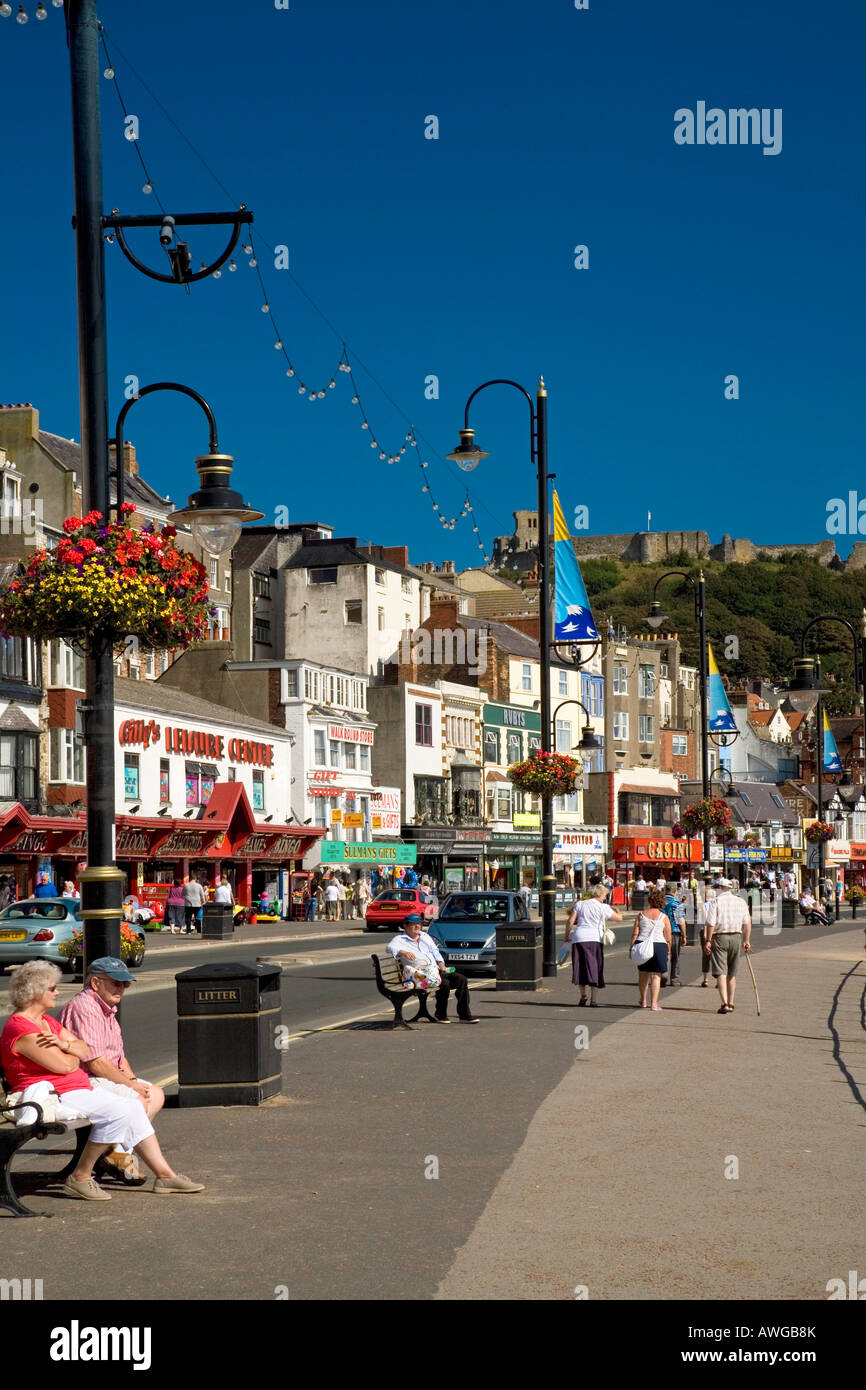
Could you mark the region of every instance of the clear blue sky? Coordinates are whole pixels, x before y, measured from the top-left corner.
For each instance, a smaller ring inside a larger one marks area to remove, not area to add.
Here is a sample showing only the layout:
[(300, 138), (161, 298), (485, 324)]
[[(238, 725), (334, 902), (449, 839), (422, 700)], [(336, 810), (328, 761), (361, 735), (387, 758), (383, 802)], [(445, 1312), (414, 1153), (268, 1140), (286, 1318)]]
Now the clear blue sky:
[[(428, 444), (430, 487), (448, 516), (460, 510), (466, 480), (441, 458), (455, 445), (466, 395), (487, 377), (512, 376), (533, 389), (540, 371), (548, 384), (550, 461), (567, 515), (586, 503), (593, 533), (656, 529), (700, 528), (769, 542), (823, 540), (828, 499), (866, 486), (863, 461), (864, 229), (862, 71), (866, 18), (856, 0), (735, 0), (727, 5), (706, 0), (594, 0), (581, 12), (568, 0), (440, 0), (433, 5), (292, 0), (287, 12), (267, 0), (105, 1), (100, 12), (110, 44), (123, 51), (232, 194), (254, 210), (263, 272), (283, 340), (307, 383), (326, 386), (341, 344), (266, 248), (286, 243), (294, 275), (391, 398), (360, 370), (361, 397), (386, 452), (398, 449), (410, 419)], [(237, 486), (271, 519), (276, 507), (385, 544), (410, 542), (412, 558), (474, 563), (479, 554), (466, 521), (445, 533), (432, 514), (411, 452), (389, 467), (368, 444), (344, 374), (324, 401), (301, 400), (274, 345), (254, 272), (240, 253), (237, 272), (192, 287), (160, 287), (136, 274), (114, 245), (107, 247), (112, 420), (123, 403), (124, 378), (183, 380), (214, 403), (223, 450), (235, 454)], [(0, 20), (3, 135), (0, 401), (33, 400), (45, 429), (79, 438), (67, 58), (61, 11), (50, 8), (45, 23)], [(511, 509), (535, 505), (526, 407), (514, 392), (489, 390), (475, 404), (472, 421), (491, 458), (468, 478), (484, 540), (511, 530)], [(116, 52), (116, 74), (161, 200), (175, 212), (232, 206)], [(207, 444), (196, 407), (164, 395), (136, 405), (127, 425), (148, 479), (180, 503), (194, 486), (193, 459)], [(774, 157), (753, 146), (676, 145), (674, 111), (710, 106), (783, 109), (783, 149)], [(128, 212), (154, 211), (111, 81), (103, 81), (105, 203)], [(160, 264), (156, 233), (138, 234), (136, 247)], [(573, 268), (574, 245), (589, 246), (589, 270)], [(724, 377), (738, 375), (740, 400), (724, 399)], [(204, 258), (217, 238), (198, 232), (192, 246)], [(439, 376), (440, 399), (424, 400), (427, 375)], [(439, 117), (439, 140), (424, 139), (425, 116)]]

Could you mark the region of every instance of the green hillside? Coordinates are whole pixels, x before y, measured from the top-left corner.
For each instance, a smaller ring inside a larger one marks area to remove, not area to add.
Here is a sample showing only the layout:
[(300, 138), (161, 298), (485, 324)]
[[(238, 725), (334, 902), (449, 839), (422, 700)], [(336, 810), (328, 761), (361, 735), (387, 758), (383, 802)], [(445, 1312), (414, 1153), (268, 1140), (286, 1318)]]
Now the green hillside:
[[(791, 553), (772, 560), (759, 558), (747, 564), (703, 563), (706, 582), (708, 635), (721, 671), (732, 677), (764, 678), (780, 684), (791, 677), (794, 658), (800, 651), (800, 635), (809, 620), (830, 613), (847, 619), (859, 634), (862, 609), (866, 606), (866, 570), (846, 573), (823, 566), (807, 556)], [(677, 561), (655, 566), (604, 559), (583, 561), (581, 567), (597, 626), (601, 630), (609, 618), (626, 626), (632, 634), (651, 631), (645, 622), (657, 578), (674, 567), (697, 575), (697, 567), (685, 554)], [(808, 653), (822, 658), (828, 710), (834, 714), (851, 714), (855, 701), (851, 635), (838, 623), (823, 623), (809, 634)], [(660, 586), (658, 597), (671, 621), (660, 630), (678, 632), (686, 659), (697, 665), (698, 645), (692, 588), (673, 577)], [(727, 638), (737, 638), (739, 655), (734, 658), (735, 647)]]

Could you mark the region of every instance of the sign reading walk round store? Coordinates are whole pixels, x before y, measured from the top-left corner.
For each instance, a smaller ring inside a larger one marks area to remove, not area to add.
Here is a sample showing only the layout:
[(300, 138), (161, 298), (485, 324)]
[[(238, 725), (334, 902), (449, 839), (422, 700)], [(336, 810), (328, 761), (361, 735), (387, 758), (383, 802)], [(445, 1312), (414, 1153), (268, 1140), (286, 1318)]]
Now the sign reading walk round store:
[(386, 864), (403, 866), (417, 863), (417, 845), (376, 844), (369, 842), (348, 842), (325, 840), (320, 843), (321, 863), (347, 863)]

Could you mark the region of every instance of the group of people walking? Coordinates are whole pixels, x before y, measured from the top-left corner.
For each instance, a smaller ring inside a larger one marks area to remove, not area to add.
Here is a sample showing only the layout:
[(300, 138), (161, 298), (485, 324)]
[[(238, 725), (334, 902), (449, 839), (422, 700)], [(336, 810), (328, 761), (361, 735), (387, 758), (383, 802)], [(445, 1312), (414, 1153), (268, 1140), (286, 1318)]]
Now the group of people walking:
[[(680, 952), (685, 943), (686, 895), (677, 882), (648, 888), (646, 905), (635, 916), (628, 954), (637, 967), (639, 996), (637, 1007), (662, 1012), (659, 997), (663, 983), (680, 984)], [(738, 964), (742, 953), (750, 951), (751, 920), (747, 904), (732, 891), (737, 886), (729, 879), (719, 878), (706, 887), (703, 909), (704, 923), (700, 933), (702, 956), (702, 987), (708, 987), (708, 976), (711, 971), (720, 997), (719, 1014), (733, 1013)], [(623, 921), (623, 915), (607, 901), (609, 890), (601, 881), (592, 887), (588, 898), (575, 902), (568, 923), (567, 941), (572, 945), (572, 983), (581, 989), (579, 1006), (598, 1007), (597, 992), (604, 987), (604, 946), (613, 944), (614, 937), (609, 923)]]
[(364, 918), (372, 893), (370, 883), (366, 876), (362, 875), (356, 880), (333, 873), (327, 878), (312, 878), (304, 891), (304, 920), (315, 921), (317, 917), (327, 920), (350, 920), (356, 917)]

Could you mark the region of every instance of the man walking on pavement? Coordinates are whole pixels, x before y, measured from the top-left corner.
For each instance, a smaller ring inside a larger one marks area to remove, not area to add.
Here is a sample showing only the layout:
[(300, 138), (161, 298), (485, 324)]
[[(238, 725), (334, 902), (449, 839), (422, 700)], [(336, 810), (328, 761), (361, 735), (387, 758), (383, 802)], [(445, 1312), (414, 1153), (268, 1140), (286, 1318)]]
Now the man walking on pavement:
[(199, 912), (205, 902), (205, 895), (201, 884), (198, 879), (192, 877), (183, 885), (183, 895), (186, 923), (183, 933), (194, 934), (196, 929), (193, 924), (196, 920)]
[(457, 996), (458, 1022), (475, 1024), (480, 1021), (470, 1014), (468, 981), (465, 975), (455, 971), (445, 974), (446, 968), (442, 955), (428, 933), (422, 933), (422, 917), (417, 914), (409, 914), (404, 921), (404, 930), (396, 935), (389, 943), (387, 948), (403, 971), (407, 964), (410, 968), (416, 960), (424, 967), (434, 967), (442, 978), (435, 995), (435, 1022), (442, 1024), (450, 1024), (447, 1014), (449, 992), (453, 990)]
[(709, 949), (712, 972), (718, 986), (721, 1002), (718, 1013), (725, 1014), (733, 1011), (737, 968), (741, 949), (750, 952), (751, 921), (746, 903), (730, 891), (735, 886), (731, 880), (720, 878), (716, 897), (706, 905), (706, 942)]

